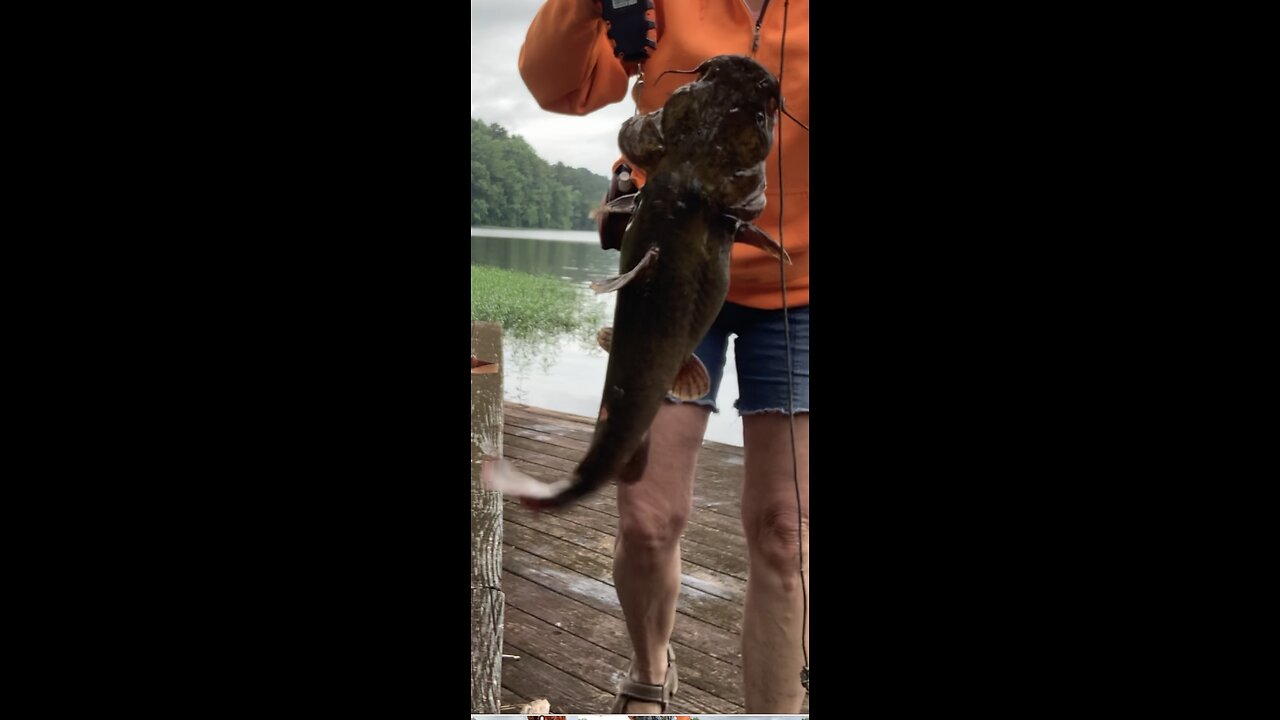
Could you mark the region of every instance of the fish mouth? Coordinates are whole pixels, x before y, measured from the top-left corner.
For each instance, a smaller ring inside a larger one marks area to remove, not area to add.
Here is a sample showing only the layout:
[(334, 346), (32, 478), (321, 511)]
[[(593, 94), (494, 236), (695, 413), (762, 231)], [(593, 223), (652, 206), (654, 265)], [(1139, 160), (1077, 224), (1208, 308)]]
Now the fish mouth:
[(750, 76), (758, 77), (756, 87), (764, 92), (770, 103), (772, 113), (776, 111), (781, 101), (781, 88), (776, 77), (756, 60), (745, 56), (733, 55), (721, 55), (707, 59), (694, 68), (685, 70), (669, 69), (660, 74), (654, 84), (660, 83), (667, 74), (684, 75), (694, 74), (698, 76), (695, 83), (707, 83), (720, 82), (719, 76), (720, 72), (730, 73), (739, 78), (738, 82), (749, 81)]

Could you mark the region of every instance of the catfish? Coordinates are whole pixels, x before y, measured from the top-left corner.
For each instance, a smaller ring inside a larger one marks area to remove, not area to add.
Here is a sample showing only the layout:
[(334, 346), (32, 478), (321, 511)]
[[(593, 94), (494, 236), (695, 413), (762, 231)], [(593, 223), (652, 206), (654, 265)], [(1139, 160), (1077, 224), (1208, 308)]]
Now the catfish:
[(540, 510), (569, 504), (613, 479), (632, 484), (642, 476), (648, 457), (648, 430), (668, 394), (683, 402), (700, 398), (710, 390), (707, 370), (693, 353), (723, 306), (728, 291), (731, 250), (735, 241), (754, 245), (789, 263), (783, 247), (752, 223), (765, 206), (765, 161), (773, 143), (774, 126), (781, 101), (777, 78), (755, 60), (744, 56), (724, 55), (711, 58), (692, 71), (698, 78), (674, 91), (661, 109), (626, 120), (619, 133), (619, 147), (627, 159), (649, 172), (641, 191), (614, 200), (601, 211), (631, 216), (621, 244), (620, 274), (591, 284), (596, 292), (618, 292), (612, 326), (599, 332), (598, 342), (609, 354), (605, 383), (593, 437), (586, 454), (569, 478), (548, 484), (525, 475), (504, 459), (486, 460), (481, 472), (485, 485)]

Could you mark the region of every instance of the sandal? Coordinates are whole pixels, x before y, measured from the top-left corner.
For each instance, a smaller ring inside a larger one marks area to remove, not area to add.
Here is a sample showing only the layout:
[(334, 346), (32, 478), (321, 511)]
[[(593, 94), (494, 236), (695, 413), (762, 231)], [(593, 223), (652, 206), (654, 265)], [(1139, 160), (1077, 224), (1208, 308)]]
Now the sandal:
[(631, 679), (629, 668), (627, 677), (621, 682), (611, 710), (612, 713), (625, 713), (628, 700), (636, 700), (644, 702), (655, 702), (660, 704), (660, 714), (667, 714), (668, 705), (678, 688), (677, 670), (673, 648), (668, 644), (667, 654), (668, 668), (664, 685), (657, 685), (638, 682)]

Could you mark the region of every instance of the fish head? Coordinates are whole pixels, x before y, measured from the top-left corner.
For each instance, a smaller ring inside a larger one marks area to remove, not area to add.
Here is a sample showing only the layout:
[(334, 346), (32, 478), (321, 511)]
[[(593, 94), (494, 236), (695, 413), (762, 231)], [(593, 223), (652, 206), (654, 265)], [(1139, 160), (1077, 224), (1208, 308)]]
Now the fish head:
[(776, 77), (762, 65), (750, 57), (735, 55), (715, 56), (702, 64), (698, 82), (708, 87), (703, 120), (716, 129), (711, 140), (715, 150), (733, 170), (748, 168), (765, 160), (772, 146), (780, 99), (780, 87)]
[(776, 77), (752, 58), (734, 55), (720, 55), (705, 61), (692, 72), (698, 74), (698, 79), (675, 90), (663, 106), (662, 133), (670, 145), (683, 145), (685, 150), (705, 149), (707, 140), (720, 139), (726, 143), (745, 140), (764, 149), (754, 153), (755, 163), (763, 160), (772, 141), (772, 130), (780, 103), (780, 90)]
[(713, 175), (738, 174), (764, 162), (772, 146), (776, 121), (781, 103), (780, 86), (776, 77), (752, 57), (738, 55), (720, 55), (708, 59), (692, 70), (668, 70), (662, 74), (696, 75), (698, 79), (677, 87), (660, 109), (624, 120), (619, 136), (619, 147), (626, 158), (651, 172), (665, 159), (695, 163)]
[(750, 57), (738, 55), (719, 55), (704, 61), (696, 70), (699, 76), (698, 81), (716, 85), (736, 95), (738, 99), (755, 104), (767, 104), (771, 103), (775, 112), (780, 101), (780, 86), (776, 77), (767, 69), (757, 61)]
[(753, 58), (736, 55), (720, 55), (706, 60), (693, 71), (698, 79), (675, 90), (662, 107), (661, 134), (664, 144), (664, 159), (679, 163), (696, 178), (706, 201), (723, 208), (742, 208), (764, 193), (765, 171), (764, 164), (772, 147), (780, 102), (780, 87), (775, 76)]

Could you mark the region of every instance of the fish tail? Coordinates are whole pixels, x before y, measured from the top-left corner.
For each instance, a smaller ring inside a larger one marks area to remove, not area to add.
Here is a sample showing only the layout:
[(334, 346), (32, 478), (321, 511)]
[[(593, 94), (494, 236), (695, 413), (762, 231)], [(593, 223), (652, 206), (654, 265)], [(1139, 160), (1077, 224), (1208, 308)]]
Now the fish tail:
[(485, 489), (498, 492), (507, 497), (517, 498), (531, 505), (558, 505), (562, 496), (573, 487), (573, 481), (566, 479), (551, 483), (542, 482), (520, 471), (509, 461), (504, 458), (483, 461), (481, 472), (481, 483)]

